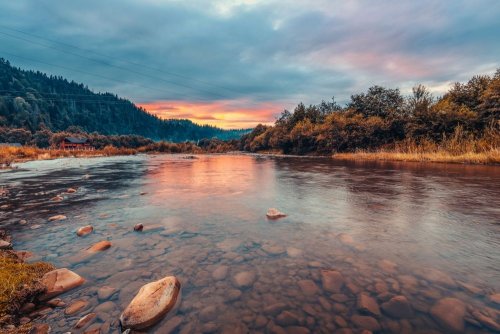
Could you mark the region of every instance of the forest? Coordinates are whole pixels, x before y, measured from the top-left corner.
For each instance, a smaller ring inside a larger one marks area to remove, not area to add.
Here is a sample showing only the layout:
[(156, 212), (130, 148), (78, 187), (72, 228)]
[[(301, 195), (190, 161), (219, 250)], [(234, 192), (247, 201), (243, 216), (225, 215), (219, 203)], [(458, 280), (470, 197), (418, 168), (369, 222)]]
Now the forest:
[(367, 92), (352, 95), (349, 102), (345, 106), (341, 106), (334, 101), (307, 106), (301, 103), (292, 112), (284, 110), (273, 126), (258, 125), (251, 133), (242, 136), (239, 149), (254, 152), (268, 151), (289, 154), (316, 154), (327, 155), (343, 152), (370, 152), (383, 150), (404, 152), (445, 150), (455, 154), (471, 152), (494, 152), (498, 157), (500, 149), (500, 69), (492, 76), (482, 75), (475, 76), (465, 83), (455, 83), (446, 94), (436, 99), (424, 85), (418, 85), (414, 87), (410, 96), (403, 96), (399, 90), (375, 86), (370, 87)]
[(98, 133), (102, 135), (137, 135), (156, 140), (164, 140), (176, 142), (206, 138), (232, 139), (238, 138), (249, 130), (225, 130), (207, 125), (199, 125), (187, 120), (162, 120), (138, 107), (128, 100), (120, 98), (110, 93), (95, 93), (81, 83), (77, 83), (58, 76), (49, 76), (38, 71), (27, 71), (14, 67), (6, 60), (0, 58), (0, 126), (12, 128), (24, 129), (34, 134), (38, 133), (43, 137), (48, 131), (55, 132), (65, 131), (72, 126), (76, 126), (86, 133)]

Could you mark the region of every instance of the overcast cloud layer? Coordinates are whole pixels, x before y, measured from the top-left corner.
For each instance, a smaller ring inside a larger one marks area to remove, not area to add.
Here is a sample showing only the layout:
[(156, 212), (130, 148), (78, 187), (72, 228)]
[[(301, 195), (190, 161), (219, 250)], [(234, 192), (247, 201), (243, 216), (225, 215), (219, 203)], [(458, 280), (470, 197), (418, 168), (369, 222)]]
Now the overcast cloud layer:
[(110, 91), (144, 106), (152, 112), (167, 118), (189, 118), (197, 122), (240, 128), (273, 121), (283, 108), (291, 108), (299, 102), (316, 103), (334, 96), (338, 102), (346, 102), (351, 94), (361, 92), (375, 84), (398, 88), (407, 93), (416, 83), (424, 83), (438, 95), (447, 90), (451, 82), (467, 80), (473, 74), (492, 74), (500, 65), (500, 0), (352, 1), (297, 0), (293, 1), (258, 0), (172, 1), (149, 0), (145, 1), (59, 0), (0, 0), (0, 56), (23, 68), (39, 70), (84, 83), (96, 91)]

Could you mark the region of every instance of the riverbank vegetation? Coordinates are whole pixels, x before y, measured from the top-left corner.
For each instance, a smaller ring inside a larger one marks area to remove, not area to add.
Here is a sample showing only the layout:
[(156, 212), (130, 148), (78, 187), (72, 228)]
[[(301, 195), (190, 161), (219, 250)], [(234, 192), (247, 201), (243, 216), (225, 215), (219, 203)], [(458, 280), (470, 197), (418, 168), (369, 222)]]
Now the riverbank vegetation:
[(285, 154), (302, 154), (333, 155), (338, 158), (347, 159), (388, 159), (422, 161), (438, 161), (484, 163), (500, 163), (499, 155), (500, 147), (500, 69), (492, 76), (475, 76), (466, 83), (455, 83), (446, 94), (439, 98), (434, 98), (427, 88), (421, 85), (414, 87), (411, 96), (404, 97), (398, 89), (390, 89), (374, 85), (365, 93), (352, 95), (349, 103), (344, 108), (333, 101), (307, 106), (301, 103), (291, 112), (285, 110), (273, 126), (258, 125), (251, 133), (243, 136), (240, 142), (240, 149), (253, 152), (272, 151), (279, 151)]
[(44, 262), (26, 263), (16, 255), (15, 251), (4, 250), (0, 250), (0, 328), (7, 324), (16, 324), (16, 320), (20, 309), (25, 303), (30, 302), (37, 296), (44, 292), (44, 288), (40, 281), (44, 274), (54, 269), (53, 265)]

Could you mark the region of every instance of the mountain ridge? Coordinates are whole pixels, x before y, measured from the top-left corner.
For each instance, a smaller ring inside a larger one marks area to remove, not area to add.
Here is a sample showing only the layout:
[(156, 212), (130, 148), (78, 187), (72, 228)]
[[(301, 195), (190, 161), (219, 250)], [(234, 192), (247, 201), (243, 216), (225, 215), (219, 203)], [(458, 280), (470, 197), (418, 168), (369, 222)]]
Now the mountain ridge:
[(200, 125), (186, 119), (173, 119), (163, 120), (152, 114), (128, 100), (108, 92), (102, 93), (93, 91), (84, 84), (69, 80), (60, 76), (48, 75), (39, 71), (25, 70), (11, 65), (8, 60), (0, 57), (0, 126), (24, 128), (33, 132), (43, 128), (47, 128), (54, 132), (63, 131), (72, 126), (77, 126), (89, 133), (96, 132), (106, 135), (138, 135), (157, 140), (165, 140), (177, 142), (207, 138), (234, 139), (250, 131), (250, 129), (241, 129), (227, 130), (208, 125)]

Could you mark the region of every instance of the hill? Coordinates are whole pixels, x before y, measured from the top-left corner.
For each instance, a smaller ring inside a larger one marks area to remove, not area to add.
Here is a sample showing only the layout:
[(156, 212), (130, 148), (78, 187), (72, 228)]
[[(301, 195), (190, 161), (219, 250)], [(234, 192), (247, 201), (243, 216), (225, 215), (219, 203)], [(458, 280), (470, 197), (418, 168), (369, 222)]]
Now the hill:
[(106, 135), (126, 135), (131, 134), (143, 136), (156, 140), (164, 140), (176, 142), (206, 138), (218, 138), (224, 140), (238, 138), (249, 130), (226, 130), (211, 126), (195, 124), (189, 120), (162, 120), (138, 107), (128, 100), (109, 93), (95, 93), (83, 84), (68, 80), (59, 76), (49, 76), (38, 71), (29, 71), (14, 67), (6, 60), (0, 58), (0, 126), (5, 126), (13, 128), (24, 128), (33, 132), (43, 128), (47, 128), (54, 132), (64, 131), (71, 126), (77, 126), (89, 133), (96, 132)]

